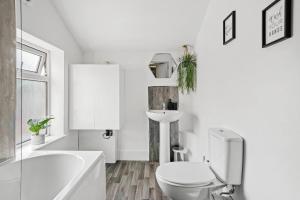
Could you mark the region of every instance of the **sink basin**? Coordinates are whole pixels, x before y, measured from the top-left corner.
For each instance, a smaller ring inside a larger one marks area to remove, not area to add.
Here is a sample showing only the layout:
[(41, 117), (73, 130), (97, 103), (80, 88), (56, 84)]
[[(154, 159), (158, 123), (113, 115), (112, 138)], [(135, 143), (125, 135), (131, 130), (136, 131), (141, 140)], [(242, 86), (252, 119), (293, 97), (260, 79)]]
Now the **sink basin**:
[(173, 122), (179, 120), (182, 115), (182, 112), (175, 110), (148, 110), (150, 111), (146, 111), (146, 115), (151, 119), (155, 121), (158, 121), (160, 126), (160, 131), (159, 135), (160, 139), (159, 150), (159, 160), (160, 164), (166, 163), (170, 162), (170, 122)]
[(162, 122), (173, 122), (179, 120), (182, 115), (182, 112), (175, 110), (150, 110), (146, 112), (146, 113), (148, 117), (149, 118), (155, 121)]

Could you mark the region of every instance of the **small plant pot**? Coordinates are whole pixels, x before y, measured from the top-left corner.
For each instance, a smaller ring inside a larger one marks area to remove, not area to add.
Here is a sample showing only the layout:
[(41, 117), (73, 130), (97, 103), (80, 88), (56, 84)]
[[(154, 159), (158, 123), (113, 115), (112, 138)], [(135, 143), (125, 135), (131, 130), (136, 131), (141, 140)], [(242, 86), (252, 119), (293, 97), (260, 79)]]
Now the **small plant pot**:
[(45, 142), (45, 135), (31, 135), (31, 144), (34, 145), (38, 145), (46, 143)]

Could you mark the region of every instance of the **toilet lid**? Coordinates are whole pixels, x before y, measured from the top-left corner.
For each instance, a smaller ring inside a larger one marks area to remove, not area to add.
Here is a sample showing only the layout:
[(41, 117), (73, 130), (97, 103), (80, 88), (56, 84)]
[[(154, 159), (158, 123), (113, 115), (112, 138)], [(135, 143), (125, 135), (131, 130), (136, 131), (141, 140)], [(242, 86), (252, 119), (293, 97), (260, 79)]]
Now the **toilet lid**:
[(205, 186), (211, 184), (216, 178), (212, 171), (210, 170), (209, 166), (203, 163), (181, 162), (173, 162), (171, 163), (167, 163), (162, 165), (157, 168), (156, 175), (159, 178), (171, 183), (183, 185), (190, 185)]

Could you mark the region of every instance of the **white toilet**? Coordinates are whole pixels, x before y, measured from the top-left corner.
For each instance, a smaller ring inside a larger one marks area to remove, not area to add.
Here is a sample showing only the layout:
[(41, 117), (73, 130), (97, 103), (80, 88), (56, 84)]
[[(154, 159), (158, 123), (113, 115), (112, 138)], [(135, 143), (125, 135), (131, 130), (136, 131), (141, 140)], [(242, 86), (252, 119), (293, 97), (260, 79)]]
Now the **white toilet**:
[(221, 129), (209, 129), (209, 150), (210, 160), (209, 164), (198, 162), (200, 163), (192, 162), (175, 162), (163, 164), (158, 167), (156, 171), (156, 175), (157, 181), (163, 193), (174, 200), (195, 200), (193, 199), (204, 200), (209, 199), (209, 192), (227, 185), (241, 185), (243, 156), (243, 139), (237, 134), (229, 130)]

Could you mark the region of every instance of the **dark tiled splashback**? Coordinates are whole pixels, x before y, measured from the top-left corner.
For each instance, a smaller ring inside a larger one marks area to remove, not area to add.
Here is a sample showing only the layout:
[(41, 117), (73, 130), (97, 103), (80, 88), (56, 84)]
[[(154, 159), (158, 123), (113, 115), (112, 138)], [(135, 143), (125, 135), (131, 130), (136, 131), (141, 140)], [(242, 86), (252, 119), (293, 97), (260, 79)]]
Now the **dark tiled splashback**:
[[(150, 110), (162, 110), (163, 108), (163, 103), (167, 104), (169, 99), (171, 99), (173, 103), (174, 102), (180, 103), (179, 102), (178, 87), (168, 86), (154, 86), (152, 87), (148, 87), (148, 106)], [(149, 141), (149, 157), (150, 161), (159, 161), (159, 126), (159, 122), (154, 121), (149, 119), (149, 136), (150, 134)], [(170, 125), (170, 139), (171, 147), (179, 144), (179, 140), (178, 133), (179, 130), (178, 121), (176, 122), (172, 122)], [(171, 160), (173, 160), (173, 153), (171, 149), (170, 148)]]
[(171, 99), (173, 103), (174, 102), (179, 102), (178, 91), (178, 87), (166, 86), (155, 86), (151, 87), (148, 87), (148, 103), (149, 109), (156, 110), (162, 110), (163, 108), (163, 103), (165, 103), (167, 105), (169, 99)]

